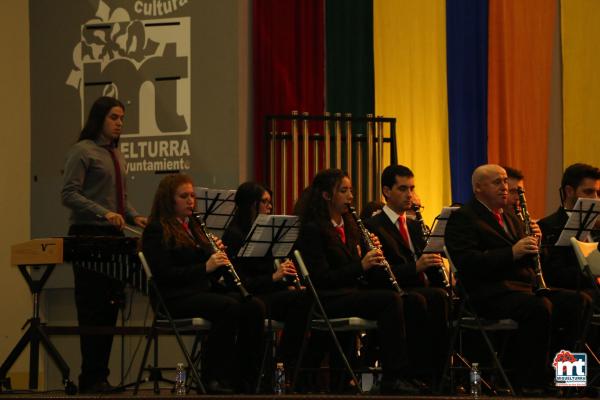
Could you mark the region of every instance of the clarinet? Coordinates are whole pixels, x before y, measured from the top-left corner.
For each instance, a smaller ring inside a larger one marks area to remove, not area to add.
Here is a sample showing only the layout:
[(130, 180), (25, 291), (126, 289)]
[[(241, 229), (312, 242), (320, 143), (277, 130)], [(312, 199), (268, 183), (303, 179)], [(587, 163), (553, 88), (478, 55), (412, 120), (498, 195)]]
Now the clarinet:
[[(413, 203), (412, 208), (413, 212), (415, 213), (416, 221), (420, 223), (423, 235), (423, 239), (425, 243), (425, 248), (426, 248), (430, 238), (431, 233), (431, 229), (427, 226), (424, 220), (420, 211), (421, 206), (414, 204)], [(445, 269), (442, 267), (438, 267), (437, 270), (440, 275), (442, 285), (446, 290), (450, 291), (451, 289), (450, 281)]]
[[(291, 283), (295, 286), (296, 290), (302, 290), (301, 282), (300, 282), (298, 274), (296, 274), (291, 281)], [(282, 262), (278, 259), (274, 259), (274, 264), (275, 270), (277, 270)], [(290, 277), (286, 275), (283, 279), (283, 282), (288, 283), (290, 282)]]
[[(534, 290), (535, 294), (541, 294), (545, 292), (549, 291), (549, 289), (546, 285), (543, 275), (541, 265), (539, 251), (534, 257), (533, 262), (534, 260), (535, 283)], [(522, 218), (525, 225), (525, 233), (529, 236), (533, 236), (531, 229), (530, 222), (530, 215), (529, 215), (526, 203), (524, 190), (520, 186), (517, 189), (518, 192)]]
[[(358, 227), (361, 233), (363, 239), (370, 251), (378, 248), (373, 242), (370, 236), (370, 232), (367, 230), (359, 216), (357, 214), (355, 208), (348, 204), (348, 208)], [(402, 296), (405, 296), (406, 294), (401, 287), (400, 287), (392, 270), (391, 267), (385, 258), (383, 260), (383, 265), (388, 276), (388, 278), (393, 288), (396, 292)]]
[[(199, 213), (193, 212), (192, 216), (197, 223), (199, 224), (203, 234), (204, 234), (208, 241), (214, 254), (221, 251), (218, 247), (212, 235), (208, 231), (205, 223), (203, 219)], [(244, 298), (250, 297), (251, 295), (245, 288), (242, 283), (234, 267), (230, 262), (225, 266), (234, 283)]]

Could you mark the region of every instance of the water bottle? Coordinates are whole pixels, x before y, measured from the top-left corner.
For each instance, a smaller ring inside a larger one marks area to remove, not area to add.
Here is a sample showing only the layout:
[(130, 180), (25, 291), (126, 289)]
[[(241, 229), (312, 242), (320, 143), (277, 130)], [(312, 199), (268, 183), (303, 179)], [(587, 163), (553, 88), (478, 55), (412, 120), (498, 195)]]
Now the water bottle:
[(280, 394), (284, 394), (285, 392), (285, 372), (284, 365), (281, 361), (276, 364), (275, 376), (274, 389), (274, 393), (279, 395)]
[(481, 395), (481, 374), (479, 368), (479, 363), (472, 363), (470, 374), (470, 390), (472, 398), (479, 398)]
[(186, 371), (183, 363), (178, 363), (176, 368), (175, 379), (175, 394), (178, 395), (185, 395), (186, 393), (186, 386), (185, 388), (186, 380)]

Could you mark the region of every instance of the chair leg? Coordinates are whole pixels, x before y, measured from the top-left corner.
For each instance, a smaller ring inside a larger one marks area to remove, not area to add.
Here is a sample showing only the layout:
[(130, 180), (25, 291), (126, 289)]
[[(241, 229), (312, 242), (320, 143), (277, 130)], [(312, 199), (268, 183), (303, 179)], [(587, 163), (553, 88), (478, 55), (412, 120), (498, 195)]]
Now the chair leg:
[(179, 332), (175, 328), (174, 333), (180, 348), (192, 373), (192, 378), (196, 381), (198, 386), (197, 389), (198, 394), (207, 394), (203, 384), (201, 380), (198, 372), (194, 365), (189, 353), (186, 348), (182, 338)]
[(450, 382), (450, 393), (452, 393), (454, 389), (453, 386), (453, 359), (455, 352), (456, 340), (457, 342), (459, 331), (459, 327), (453, 328), (449, 344), (448, 351), (444, 367), (437, 390), (438, 393), (442, 393), (444, 388), (444, 384), (447, 374), (449, 374)]
[(500, 362), (489, 337), (483, 328), (482, 328), (480, 320), (478, 319), (480, 329), (479, 329), (485, 341), (491, 356), (497, 369), (501, 372), (500, 373), (512, 396), (516, 395), (513, 387), (505, 372), (505, 371)]
[(146, 344), (142, 359), (138, 373), (135, 386), (133, 393), (135, 395), (137, 395), (141, 381), (143, 373), (148, 356), (150, 347), (152, 343), (154, 333), (153, 332), (153, 328), (151, 328), (151, 331), (147, 336)]
[[(267, 363), (267, 360), (271, 360), (271, 366), (273, 362), (275, 357), (276, 336), (276, 332), (271, 329), (269, 329), (266, 333), (265, 347), (264, 350), (256, 386), (255, 391), (256, 395), (260, 393), (260, 388), (263, 381), (265, 375), (265, 371)], [(271, 374), (273, 368), (269, 368), (267, 373)]]

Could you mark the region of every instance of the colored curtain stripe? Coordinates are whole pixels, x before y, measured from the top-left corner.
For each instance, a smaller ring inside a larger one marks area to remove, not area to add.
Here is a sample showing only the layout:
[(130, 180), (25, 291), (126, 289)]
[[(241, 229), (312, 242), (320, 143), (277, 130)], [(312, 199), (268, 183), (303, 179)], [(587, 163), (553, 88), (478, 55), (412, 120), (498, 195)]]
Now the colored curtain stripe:
[(448, 136), (446, 65), (446, 31), (445, 0), (414, 1), (373, 0), (374, 24), (375, 100), (376, 114), (397, 118), (398, 149), (399, 163), (410, 167), (415, 174), (416, 190), (425, 206), (424, 217), (429, 223), (438, 214), (442, 206), (448, 205), (451, 199)]
[(600, 125), (600, 40), (600, 2), (595, 0), (562, 0), (561, 5), (563, 68), (563, 125), (564, 129), (563, 152), (563, 161), (565, 167), (573, 163), (582, 162), (598, 166), (600, 162), (600, 135), (597, 130)]
[(305, 1), (301, 0), (254, 0), (253, 5), (253, 51), (254, 155), (255, 177), (261, 181), (265, 175), (264, 165), (265, 157), (264, 118), (270, 114), (289, 114), (292, 110), (304, 111), (314, 114), (323, 114), (324, 107), (324, 5), (322, 0)]
[(453, 202), (465, 203), (473, 197), (471, 175), (476, 167), (487, 162), (487, 95), (488, 9), (488, 1), (474, 0), (446, 0), (446, 12), (448, 104), (448, 116), (450, 160), (452, 183), (452, 196)]
[(374, 111), (373, 42), (373, 33), (372, 0), (326, 0), (326, 87), (327, 111), (332, 112), (351, 113), (356, 116), (363, 116)]
[(488, 99), (488, 158), (489, 162), (507, 165), (520, 169), (524, 172), (528, 195), (528, 205), (533, 218), (542, 217), (545, 210), (545, 201), (547, 170), (547, 138), (549, 126), (549, 110), (553, 39), (555, 24), (556, 8), (553, 0), (537, 0), (519, 1), (489, 0), (489, 56)]

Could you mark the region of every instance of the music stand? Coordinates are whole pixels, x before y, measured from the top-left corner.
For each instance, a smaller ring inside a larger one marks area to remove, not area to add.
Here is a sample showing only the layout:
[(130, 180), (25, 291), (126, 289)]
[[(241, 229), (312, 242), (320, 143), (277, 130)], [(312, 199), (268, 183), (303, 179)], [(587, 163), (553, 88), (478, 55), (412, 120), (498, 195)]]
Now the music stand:
[(196, 194), (197, 210), (202, 216), (209, 231), (216, 233), (221, 236), (230, 222), (235, 210), (235, 196), (236, 190), (220, 189), (213, 189), (202, 187), (193, 187)]
[(578, 198), (573, 208), (569, 210), (565, 209), (570, 215), (555, 245), (556, 246), (571, 246), (570, 238), (574, 237), (578, 240), (583, 241), (587, 240), (590, 236), (597, 218), (600, 213), (600, 200), (583, 198)]
[(460, 207), (443, 207), (441, 213), (435, 218), (431, 232), (431, 233), (427, 239), (427, 244), (422, 253), (443, 253), (443, 248), (445, 244), (444, 238), (447, 222), (452, 212), (456, 211)]
[[(431, 232), (427, 240), (426, 246), (423, 250), (422, 254), (433, 253), (444, 254), (445, 239), (444, 238), (447, 222), (453, 212), (460, 208), (458, 207), (443, 207), (440, 214), (435, 218)], [(444, 266), (440, 268), (440, 273), (445, 275), (443, 277), (447, 282), (445, 289), (449, 291), (449, 295), (454, 298), (454, 290), (452, 284), (453, 275), (452, 268), (448, 266), (448, 268), (444, 262)]]
[(239, 257), (260, 257), (271, 256), (275, 258), (284, 258), (289, 255), (298, 236), (300, 226), (299, 217), (287, 215), (266, 215), (262, 214), (257, 217), (253, 225), (237, 255)]

